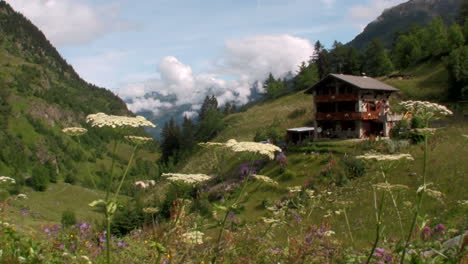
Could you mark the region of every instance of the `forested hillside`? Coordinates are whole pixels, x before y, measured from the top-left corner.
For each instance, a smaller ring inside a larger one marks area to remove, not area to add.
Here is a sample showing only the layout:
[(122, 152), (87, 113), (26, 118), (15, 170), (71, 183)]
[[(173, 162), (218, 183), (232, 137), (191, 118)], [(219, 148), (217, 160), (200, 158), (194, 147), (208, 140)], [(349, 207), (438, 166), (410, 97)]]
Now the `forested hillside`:
[[(120, 115), (131, 115), (123, 101), (108, 90), (92, 85), (81, 79), (74, 70), (61, 56), (40, 30), (21, 14), (16, 12), (4, 1), (0, 1), (0, 146), (0, 174), (13, 176), (22, 186), (27, 182), (37, 189), (43, 190), (48, 182), (55, 182), (63, 180), (70, 183), (81, 183), (90, 186), (92, 181), (84, 166), (87, 162), (96, 162), (106, 167), (108, 162), (108, 144), (110, 137), (108, 132), (99, 132), (92, 129), (81, 140), (81, 144), (63, 134), (61, 130), (65, 127), (85, 125), (85, 117), (89, 114), (99, 112)], [(91, 145), (94, 149), (89, 151)], [(140, 134), (145, 132), (138, 130)]]

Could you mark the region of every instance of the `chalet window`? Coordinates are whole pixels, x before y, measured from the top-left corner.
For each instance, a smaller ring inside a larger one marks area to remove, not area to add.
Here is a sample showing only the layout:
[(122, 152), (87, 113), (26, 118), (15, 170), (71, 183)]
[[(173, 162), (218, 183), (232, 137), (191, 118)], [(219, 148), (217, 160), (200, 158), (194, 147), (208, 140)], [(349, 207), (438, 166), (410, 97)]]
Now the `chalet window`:
[(341, 102), (337, 104), (338, 106), (338, 112), (355, 112), (356, 102)]
[(329, 113), (330, 112), (335, 112), (335, 104), (333, 103), (318, 103), (317, 106), (317, 112)]

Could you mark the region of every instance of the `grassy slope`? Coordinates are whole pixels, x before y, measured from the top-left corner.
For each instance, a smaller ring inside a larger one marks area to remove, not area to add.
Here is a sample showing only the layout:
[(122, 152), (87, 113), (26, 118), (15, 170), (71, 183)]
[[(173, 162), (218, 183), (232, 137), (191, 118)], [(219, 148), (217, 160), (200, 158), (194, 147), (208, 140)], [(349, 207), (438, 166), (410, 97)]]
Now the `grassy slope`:
[[(330, 223), (340, 239), (350, 244), (343, 215), (336, 215), (326, 219), (322, 216), (344, 207), (338, 205), (335, 201), (351, 201), (347, 209), (352, 231), (359, 246), (366, 247), (374, 236), (374, 214), (372, 184), (384, 181), (378, 167), (370, 166), (367, 173), (364, 177), (351, 181), (344, 187), (327, 189), (326, 185), (321, 183), (319, 172), (325, 165), (328, 154), (317, 155), (302, 153), (287, 153), (288, 159), (287, 169), (297, 176), (287, 181), (281, 179), (278, 164), (271, 162), (259, 172), (280, 182), (279, 188), (268, 188), (262, 187), (250, 196), (240, 217), (246, 221), (257, 222), (261, 216), (268, 216), (268, 211), (263, 208), (262, 202), (274, 202), (288, 196), (287, 187), (301, 185), (308, 181), (312, 181), (325, 197), (320, 200), (320, 206), (314, 208), (309, 221), (316, 224), (322, 222)], [(434, 183), (433, 188), (444, 193), (445, 197), (442, 202), (431, 198), (426, 198), (424, 212), (433, 223), (445, 223), (457, 228), (466, 228), (466, 210), (457, 202), (468, 199), (466, 188), (468, 165), (464, 160), (468, 153), (468, 140), (461, 134), (468, 134), (468, 124), (454, 122), (446, 129), (440, 131), (431, 141), (430, 168), (428, 180)], [(276, 116), (281, 120), (282, 129), (303, 125), (311, 121), (311, 97), (299, 93), (253, 107), (244, 113), (240, 113), (227, 117), (228, 122), (234, 122), (213, 141), (224, 141), (230, 138), (241, 140), (251, 140), (256, 130), (270, 124)], [(441, 63), (428, 63), (412, 68), (407, 72), (415, 77), (409, 80), (383, 80), (401, 89), (402, 93), (396, 97), (416, 99), (443, 100), (447, 88), (446, 71)], [(422, 146), (416, 145), (403, 150), (412, 154), (417, 159), (413, 162), (399, 162), (388, 171), (388, 182), (395, 184), (406, 184), (410, 189), (396, 193), (398, 206), (401, 210), (405, 231), (409, 224), (411, 213), (409, 207), (404, 202), (415, 202), (414, 190), (420, 185), (421, 177), (412, 175), (422, 175)], [(180, 170), (186, 173), (201, 173), (234, 175), (238, 173), (235, 168), (243, 162), (241, 158), (225, 151), (203, 150), (190, 159)], [(358, 155), (364, 152), (358, 143), (347, 141), (324, 143), (316, 143), (314, 149), (326, 154), (327, 150), (350, 155)], [(400, 236), (400, 229), (393, 206), (387, 196), (385, 214), (386, 236), (395, 237)], [(287, 115), (296, 109), (307, 108), (307, 114), (296, 120), (288, 120)], [(257, 187), (254, 183), (247, 192), (252, 191)], [(453, 146), (457, 146), (457, 155), (453, 155), (454, 151)], [(331, 195), (325, 194), (331, 190)]]

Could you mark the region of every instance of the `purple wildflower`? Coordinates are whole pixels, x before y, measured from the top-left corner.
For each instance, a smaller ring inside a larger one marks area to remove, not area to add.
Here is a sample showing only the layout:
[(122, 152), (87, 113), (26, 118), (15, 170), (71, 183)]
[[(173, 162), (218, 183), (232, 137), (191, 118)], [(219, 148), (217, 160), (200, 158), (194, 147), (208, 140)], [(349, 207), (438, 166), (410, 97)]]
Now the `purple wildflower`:
[(428, 240), (432, 235), (431, 228), (429, 226), (425, 226), (422, 230), (421, 234), (421, 238), (424, 240)]
[(128, 247), (128, 244), (126, 242), (122, 241), (118, 241), (117, 244), (118, 247), (124, 248)]
[(387, 254), (385, 257), (385, 262), (387, 263), (391, 263), (393, 260), (393, 256), (391, 254)]
[(373, 254), (373, 258), (374, 257), (378, 259), (381, 259), (383, 256), (383, 254), (379, 253), (378, 254), (377, 252)]
[(305, 241), (307, 244), (311, 244), (312, 242), (312, 238), (309, 234), (305, 239)]
[(385, 249), (381, 248), (377, 248), (374, 250), (378, 253), (383, 255), (384, 253), (385, 255)]
[(444, 225), (442, 224), (437, 224), (434, 229), (434, 232), (439, 234), (443, 235), (445, 234), (445, 230), (446, 230)]
[(297, 222), (301, 222), (302, 220), (301, 216), (297, 215), (295, 215), (294, 218)]
[(20, 210), (22, 215), (24, 216), (28, 216), (29, 215), (29, 211), (28, 210), (23, 208), (23, 209)]

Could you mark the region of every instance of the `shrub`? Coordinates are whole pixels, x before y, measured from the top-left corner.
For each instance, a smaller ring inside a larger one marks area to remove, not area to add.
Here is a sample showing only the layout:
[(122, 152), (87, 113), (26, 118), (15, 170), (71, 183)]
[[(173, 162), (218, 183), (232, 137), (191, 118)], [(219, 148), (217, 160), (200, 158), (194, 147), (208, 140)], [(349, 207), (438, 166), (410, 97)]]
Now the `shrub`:
[(351, 179), (364, 176), (366, 172), (366, 169), (364, 161), (355, 158), (350, 156), (347, 156), (341, 160), (343, 164), (348, 178)]
[(76, 182), (77, 178), (75, 174), (73, 173), (68, 173), (66, 174), (64, 179), (65, 183), (74, 184)]
[(390, 132), (390, 137), (396, 139), (408, 139), (409, 135), (410, 125), (409, 121), (405, 119), (406, 120), (401, 120), (397, 122)]
[(112, 220), (111, 225), (111, 233), (117, 235), (121, 236), (125, 235), (129, 233), (133, 230), (143, 225), (144, 219), (142, 208), (139, 208), (134, 205), (126, 204), (121, 209), (117, 210)]
[(76, 224), (76, 216), (74, 211), (70, 209), (68, 209), (62, 212), (61, 223), (64, 227), (68, 227), (73, 225)]
[(38, 191), (45, 191), (49, 182), (49, 172), (46, 168), (42, 166), (39, 166), (34, 168), (32, 172), (32, 176), (30, 180), (31, 187), (35, 190)]

